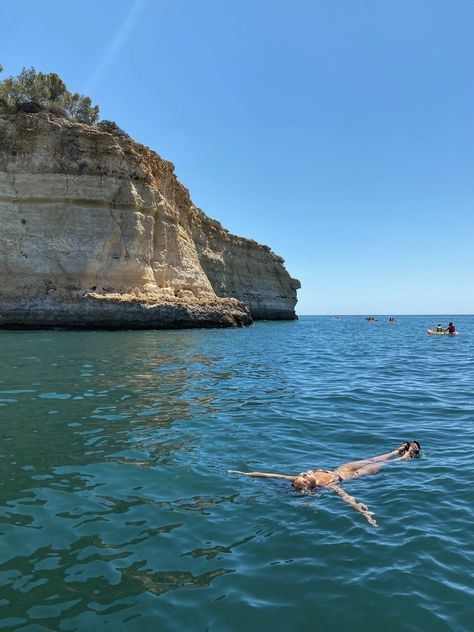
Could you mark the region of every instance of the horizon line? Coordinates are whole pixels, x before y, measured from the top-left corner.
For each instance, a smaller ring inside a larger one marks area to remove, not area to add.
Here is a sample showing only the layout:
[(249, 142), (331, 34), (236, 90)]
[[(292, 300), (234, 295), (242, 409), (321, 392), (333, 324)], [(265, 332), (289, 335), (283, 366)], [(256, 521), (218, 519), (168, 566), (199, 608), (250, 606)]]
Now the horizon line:
[(393, 313), (378, 313), (374, 312), (360, 313), (300, 313), (296, 316), (332, 316), (330, 317), (339, 316), (359, 316), (364, 317), (368, 315), (375, 316), (441, 316), (446, 317), (469, 316), (474, 316), (474, 313), (434, 313), (399, 313), (401, 314)]

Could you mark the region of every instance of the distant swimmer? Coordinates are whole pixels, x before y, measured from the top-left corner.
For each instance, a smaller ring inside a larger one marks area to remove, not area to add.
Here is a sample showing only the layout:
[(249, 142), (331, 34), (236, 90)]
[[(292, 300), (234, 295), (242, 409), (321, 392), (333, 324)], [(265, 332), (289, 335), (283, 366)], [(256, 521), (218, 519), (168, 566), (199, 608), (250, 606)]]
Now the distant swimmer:
[(340, 496), (342, 500), (350, 505), (364, 516), (371, 526), (378, 526), (373, 514), (366, 505), (358, 502), (341, 487), (339, 483), (352, 479), (376, 473), (389, 462), (402, 461), (414, 458), (420, 454), (421, 448), (417, 440), (410, 443), (405, 441), (400, 447), (388, 453), (366, 459), (343, 464), (333, 470), (318, 469), (305, 471), (296, 476), (261, 472), (244, 472), (233, 470), (228, 470), (229, 473), (255, 477), (284, 479), (291, 481), (294, 488), (299, 491), (309, 493), (317, 488), (322, 488), (333, 492)]

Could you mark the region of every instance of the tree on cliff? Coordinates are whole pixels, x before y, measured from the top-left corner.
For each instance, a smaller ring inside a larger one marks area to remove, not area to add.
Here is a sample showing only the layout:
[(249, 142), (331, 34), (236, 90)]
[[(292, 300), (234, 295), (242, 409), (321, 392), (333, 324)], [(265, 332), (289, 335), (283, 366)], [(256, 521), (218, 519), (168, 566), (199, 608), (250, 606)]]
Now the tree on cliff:
[[(25, 68), (16, 76), (7, 77), (0, 82), (0, 106), (14, 112), (32, 112), (49, 111), (69, 118), (76, 121), (89, 124), (96, 124), (99, 119), (99, 107), (92, 104), (90, 97), (70, 92), (60, 77), (55, 73), (41, 73), (32, 68)], [(4, 69), (0, 66), (0, 72)]]

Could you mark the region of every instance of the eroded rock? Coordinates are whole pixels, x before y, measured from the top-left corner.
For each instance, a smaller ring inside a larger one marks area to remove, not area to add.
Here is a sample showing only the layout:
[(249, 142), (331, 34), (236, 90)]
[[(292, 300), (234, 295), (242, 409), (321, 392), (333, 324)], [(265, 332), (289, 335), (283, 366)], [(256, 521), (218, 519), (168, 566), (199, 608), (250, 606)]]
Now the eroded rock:
[(60, 326), (157, 328), (203, 326), (238, 326), (251, 324), (252, 318), (293, 319), (299, 282), (288, 276), (281, 259), (267, 247), (231, 234), (193, 205), (188, 190), (175, 178), (173, 165), (149, 149), (124, 136), (115, 136), (98, 128), (77, 123), (47, 113), (14, 115), (0, 112), (0, 327)]

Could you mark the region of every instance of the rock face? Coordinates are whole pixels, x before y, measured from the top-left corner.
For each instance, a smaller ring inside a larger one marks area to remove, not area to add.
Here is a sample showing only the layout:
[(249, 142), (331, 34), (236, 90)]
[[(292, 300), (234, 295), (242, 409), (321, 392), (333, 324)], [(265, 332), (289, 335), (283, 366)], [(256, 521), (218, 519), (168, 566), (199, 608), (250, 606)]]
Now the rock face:
[(187, 190), (176, 178), (172, 164), (133, 140), (45, 113), (14, 115), (0, 112), (0, 327), (40, 327), (44, 326), (156, 328), (160, 327), (237, 326), (250, 324), (253, 319), (294, 319), (298, 282), (288, 275), (281, 259), (266, 246), (233, 235), (193, 205)]

